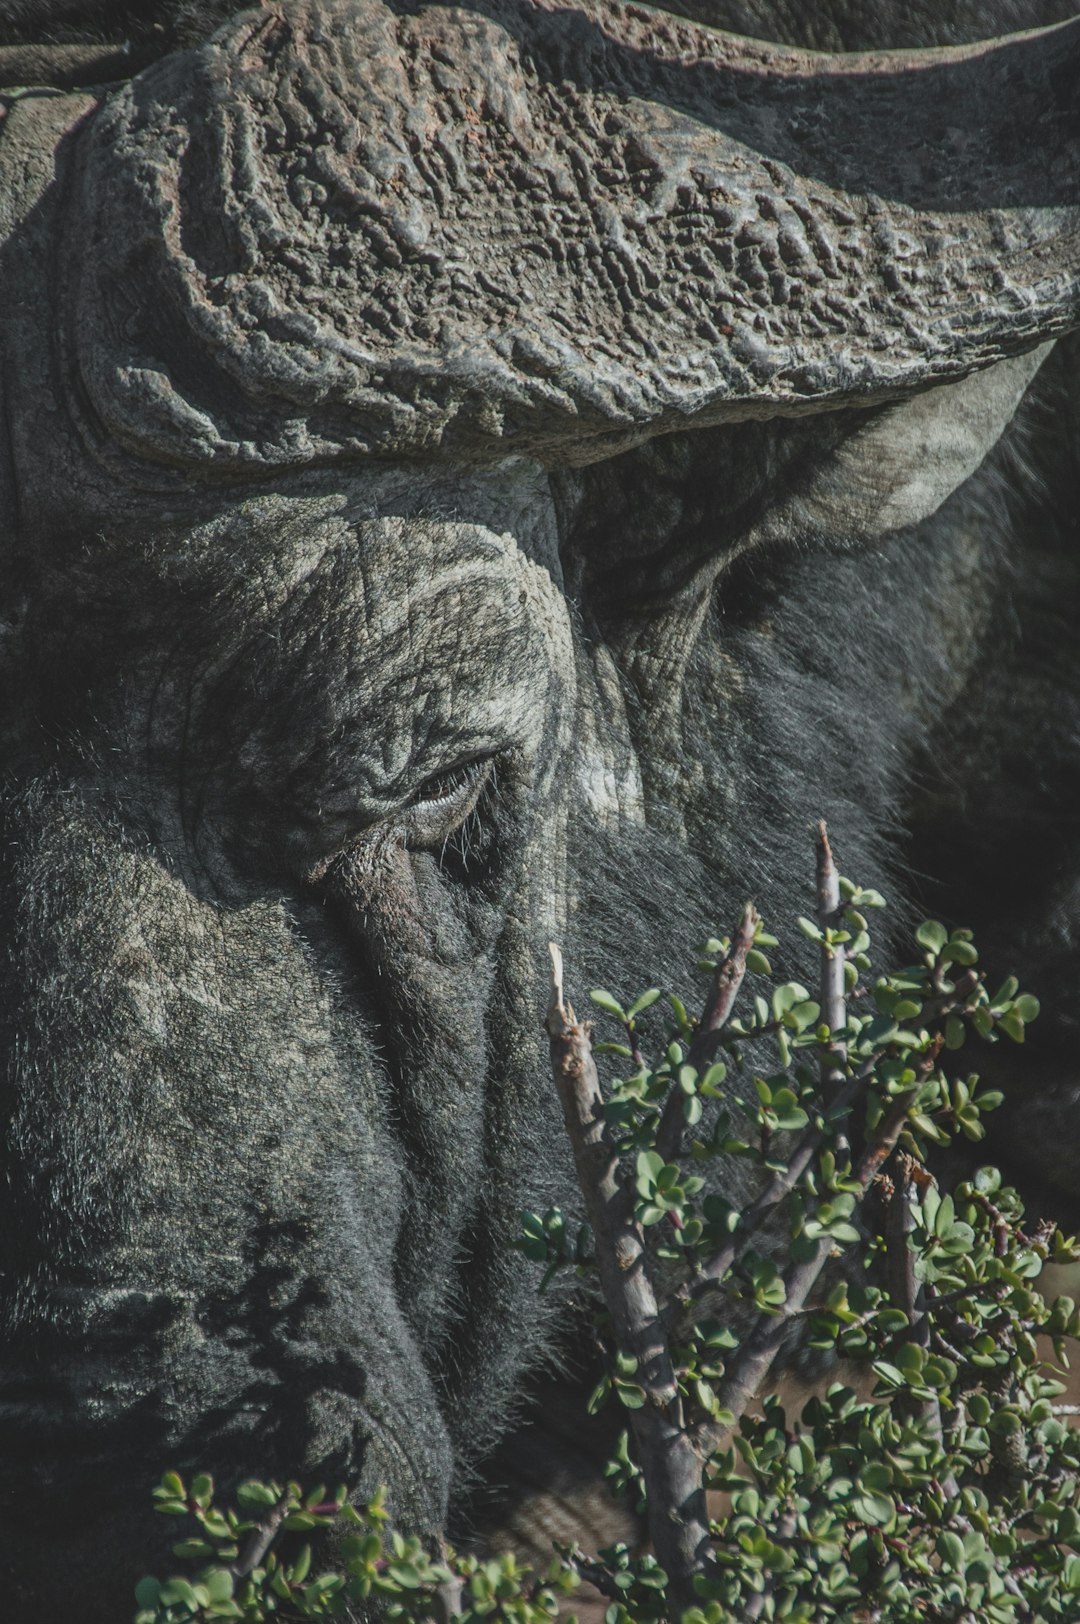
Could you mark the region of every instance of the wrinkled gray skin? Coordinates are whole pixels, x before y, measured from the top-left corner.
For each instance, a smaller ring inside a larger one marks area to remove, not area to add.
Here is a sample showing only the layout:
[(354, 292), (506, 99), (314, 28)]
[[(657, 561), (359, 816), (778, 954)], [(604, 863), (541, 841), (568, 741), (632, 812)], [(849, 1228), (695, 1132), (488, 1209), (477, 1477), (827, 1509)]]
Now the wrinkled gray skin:
[[(532, 1275), (505, 1252), (517, 1209), (573, 1200), (540, 1038), (547, 940), (562, 942), (574, 987), (686, 981), (687, 947), (752, 895), (778, 925), (806, 886), (809, 820), (826, 815), (849, 874), (979, 926), (993, 956), (1060, 1007), (1035, 1048), (1039, 1095), (1007, 1124), (1008, 1153), (1063, 1200), (1074, 1189), (1078, 742), (1077, 349), (1065, 335), (1080, 323), (1080, 24), (970, 52), (963, 41), (1068, 18), (1074, 5), (697, 5), (698, 21), (827, 50), (958, 45), (941, 55), (813, 57), (616, 4), (477, 0), (459, 9), (350, 0), (276, 4), (212, 31), (228, 9), (30, 5), (0, 4), (0, 67), (9, 82), (49, 77), (66, 91), (10, 100), (0, 132), (0, 557), (0, 735), (3, 751), (0, 1016), (5, 1180), (0, 1217), (0, 1586), (14, 1624), (117, 1624), (162, 1532), (141, 1508), (166, 1465), (387, 1482), (402, 1523), (442, 1527), (551, 1339)], [(141, 74), (114, 84), (122, 41)]]

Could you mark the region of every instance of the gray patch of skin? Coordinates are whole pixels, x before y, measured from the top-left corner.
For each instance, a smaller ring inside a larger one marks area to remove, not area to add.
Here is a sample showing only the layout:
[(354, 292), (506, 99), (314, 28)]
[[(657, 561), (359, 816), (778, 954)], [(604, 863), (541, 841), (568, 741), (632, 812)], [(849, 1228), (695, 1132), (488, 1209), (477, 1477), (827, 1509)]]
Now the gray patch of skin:
[[(520, 1206), (572, 1205), (571, 1181), (539, 1033), (548, 938), (559, 937), (581, 983), (685, 982), (686, 950), (752, 894), (774, 919), (807, 867), (806, 818), (827, 815), (851, 874), (885, 888), (902, 818), (941, 842), (963, 803), (946, 763), (1007, 799), (991, 744), (1009, 682), (1044, 732), (1043, 751), (1079, 776), (1076, 678), (1039, 654), (1080, 589), (1076, 575), (1075, 349), (1045, 346), (900, 402), (888, 398), (894, 357), (858, 298), (832, 310), (836, 345), (863, 345), (877, 407), (855, 410), (841, 378), (822, 416), (783, 419), (770, 362), (755, 378), (755, 412), (712, 422), (691, 387), (668, 436), (623, 449), (613, 372), (596, 393), (585, 346), (577, 424), (564, 418), (535, 355), (517, 351), (529, 433), (512, 456), (482, 381), (459, 413), (434, 371), (394, 394), (417, 355), (406, 330), (387, 420), (421, 423), (422, 462), (362, 457), (339, 345), (301, 382), (281, 362), (272, 313), (249, 311), (250, 372), (224, 340), (207, 368), (154, 291), (161, 244), (187, 252), (174, 217), (112, 245), (79, 264), (73, 221), (94, 236), (85, 178), (114, 136), (140, 207), (165, 195), (135, 150), (180, 155), (198, 76), (217, 62), (231, 119), (267, 80), (261, 13), (194, 58), (164, 64), (87, 125), (83, 96), (15, 105), (0, 137), (0, 198), (12, 199), (0, 270), (14, 295), (0, 330), (6, 421), (3, 617), (5, 781), (0, 813), (0, 1012), (8, 1182), (1, 1212), (0, 1571), (27, 1624), (52, 1624), (62, 1601), (40, 1583), (57, 1554), (42, 1521), (64, 1530), (63, 1586), (99, 1598), (98, 1624), (122, 1617), (133, 1570), (156, 1565), (142, 1490), (167, 1465), (387, 1481), (401, 1521), (437, 1529), (548, 1348), (556, 1312), (505, 1249)], [(928, 356), (912, 385), (961, 374), (1012, 345), (1017, 308), (1032, 345), (1072, 320), (1072, 250), (1050, 232), (1038, 297), (994, 287), (994, 254), (979, 266), (979, 322)], [(601, 5), (582, 17), (701, 61), (731, 60), (762, 92), (742, 105), (743, 132), (762, 130), (813, 65)], [(207, 210), (213, 167), (184, 179), (208, 256), (226, 220), (284, 266), (291, 249), (233, 173)], [(275, 174), (307, 228), (325, 214), (351, 252), (357, 230), (277, 157)], [(153, 327), (159, 428), (111, 414), (142, 367)], [(912, 357), (940, 265), (921, 214)], [(313, 283), (346, 323), (362, 320), (350, 265)], [(333, 124), (300, 27), (292, 91)], [(1038, 558), (1017, 629), (1000, 622), (1017, 556)], [(449, 316), (486, 321), (488, 289), (461, 271)], [(1008, 258), (1001, 223), (967, 216), (949, 223)], [(655, 378), (679, 377), (685, 334), (672, 317)], [(480, 23), (547, 28), (541, 8), (501, 6)], [(556, 114), (547, 89), (545, 141), (576, 131), (580, 98)], [(516, 280), (517, 317), (545, 325), (555, 311)], [(239, 433), (215, 470), (203, 454), (235, 408)], [(675, 117), (662, 97), (642, 113), (660, 150)], [(59, 334), (81, 272), (86, 328)], [(623, 308), (611, 282), (599, 302), (594, 339)], [(999, 810), (983, 870), (1016, 834)], [(326, 11), (344, 62), (354, 47), (335, 5)], [(1035, 815), (1055, 798), (1050, 783), (1024, 787)], [(397, 14), (358, 7), (377, 33)], [(782, 191), (769, 152), (751, 163)], [(436, 228), (455, 215), (446, 177)]]

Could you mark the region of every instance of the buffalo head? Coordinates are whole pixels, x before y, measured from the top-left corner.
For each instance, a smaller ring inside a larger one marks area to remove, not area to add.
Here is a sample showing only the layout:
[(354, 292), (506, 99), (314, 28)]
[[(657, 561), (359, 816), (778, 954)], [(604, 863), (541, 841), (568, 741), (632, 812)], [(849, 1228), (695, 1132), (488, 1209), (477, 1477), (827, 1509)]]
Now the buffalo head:
[[(934, 751), (1000, 654), (994, 614), (1038, 490), (1076, 474), (1070, 353), (1050, 343), (1080, 322), (1080, 23), (941, 52), (823, 56), (740, 38), (613, 0), (478, 0), (457, 6), (377, 0), (281, 0), (110, 89), (11, 96), (0, 131), (2, 803), (0, 977), (5, 1177), (0, 1238), (0, 1568), (21, 1624), (57, 1616), (83, 1583), (115, 1624), (150, 1548), (138, 1508), (166, 1465), (386, 1480), (400, 1521), (431, 1529), (499, 1429), (546, 1336), (532, 1281), (505, 1250), (518, 1208), (571, 1199), (540, 1039), (546, 942), (555, 935), (582, 979), (678, 976), (687, 947), (752, 891), (765, 910), (803, 868), (805, 819), (829, 815), (859, 879), (880, 878), (894, 831), (964, 774), (933, 778)], [(1022, 485), (1008, 423), (1044, 361), (1044, 485)], [(1052, 598), (1078, 592), (1060, 545)], [(976, 750), (970, 783), (994, 777)]]

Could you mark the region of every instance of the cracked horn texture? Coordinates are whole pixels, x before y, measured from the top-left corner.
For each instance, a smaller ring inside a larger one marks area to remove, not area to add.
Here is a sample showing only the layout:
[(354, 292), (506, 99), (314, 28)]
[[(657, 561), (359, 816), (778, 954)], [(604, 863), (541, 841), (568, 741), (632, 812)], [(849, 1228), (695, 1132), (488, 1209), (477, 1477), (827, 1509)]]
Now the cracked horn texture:
[(166, 59), (111, 96), (81, 130), (65, 235), (61, 317), (70, 408), (90, 441), (172, 467), (271, 469), (338, 455), (450, 455), (481, 460), (520, 450), (553, 462), (586, 462), (680, 425), (886, 400), (1026, 349), (1080, 321), (1080, 22), (949, 51), (829, 56), (761, 44), (628, 4), (483, 0), (461, 7), (310, 0), (242, 15), (202, 47)]

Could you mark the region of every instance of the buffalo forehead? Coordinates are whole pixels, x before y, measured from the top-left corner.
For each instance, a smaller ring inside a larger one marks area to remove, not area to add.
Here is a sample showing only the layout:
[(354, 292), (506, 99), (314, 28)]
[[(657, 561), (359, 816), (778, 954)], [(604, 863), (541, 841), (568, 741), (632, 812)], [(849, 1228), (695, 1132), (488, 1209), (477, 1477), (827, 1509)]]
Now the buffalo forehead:
[(257, 696), (258, 732), (274, 729), (270, 758), (279, 766), (283, 739), (310, 750), (313, 733), (318, 740), (309, 767), (327, 750), (376, 796), (400, 796), (424, 751), (462, 754), (514, 744), (527, 750), (539, 741), (542, 723), (538, 698), (569, 619), (564, 602), (540, 567), (520, 553), (510, 536), (497, 537), (474, 526), (384, 518), (364, 522), (308, 577), (276, 622), (269, 643), (257, 637), (251, 647), (254, 663), (275, 686), (262, 682)]
[[(163, 574), (179, 573), (186, 593), (214, 594), (219, 627), (198, 677), (209, 727), (220, 727), (219, 696), (228, 695), (229, 760), (243, 772), (268, 777), (279, 791), (282, 772), (308, 810), (362, 802), (374, 815), (415, 787), (415, 777), (475, 754), (513, 748), (529, 759), (548, 726), (553, 681), (563, 686), (574, 670), (570, 614), (563, 592), (554, 537), (534, 509), (529, 523), (517, 524), (521, 503), (534, 489), (531, 472), (510, 470), (494, 493), (439, 489), (414, 478), (407, 489), (392, 479), (374, 492), (367, 483), (322, 495), (281, 493), (246, 501), (236, 511), (194, 528), (158, 564)], [(452, 510), (477, 513), (489, 522), (446, 515)], [(491, 527), (509, 518), (519, 533)]]

